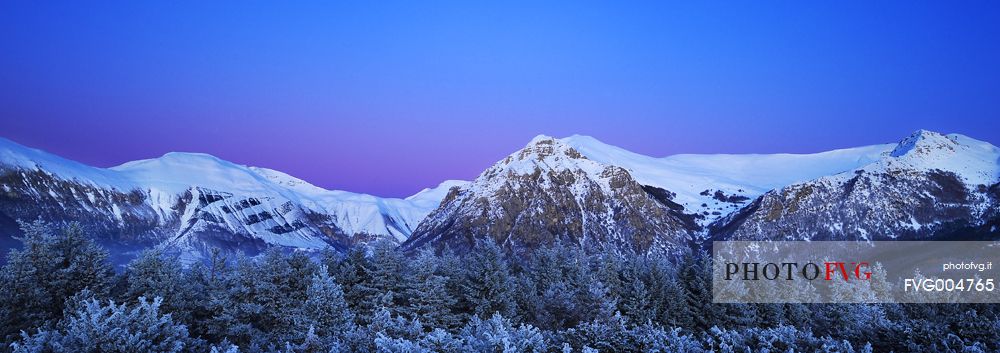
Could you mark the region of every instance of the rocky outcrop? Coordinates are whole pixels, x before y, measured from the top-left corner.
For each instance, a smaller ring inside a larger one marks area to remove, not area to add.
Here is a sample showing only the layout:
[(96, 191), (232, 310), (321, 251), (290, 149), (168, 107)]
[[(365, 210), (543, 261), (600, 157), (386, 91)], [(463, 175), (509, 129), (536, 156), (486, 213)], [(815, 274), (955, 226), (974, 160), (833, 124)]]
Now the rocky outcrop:
[(43, 220), (56, 223), (78, 222), (93, 238), (124, 260), (137, 251), (154, 246), (179, 254), (184, 260), (193, 261), (206, 257), (214, 248), (253, 255), (269, 247), (311, 251), (329, 248), (342, 250), (379, 241), (403, 242), (422, 218), (437, 206), (446, 186), (461, 185), (462, 181), (448, 181), (438, 188), (424, 190), (408, 199), (392, 199), (319, 188), (283, 173), (272, 170), (233, 164), (205, 154), (170, 153), (160, 158), (131, 162), (109, 169), (95, 168), (22, 146), (0, 138), (0, 245), (7, 247), (16, 245), (13, 238), (18, 232), (17, 221)]
[(711, 228), (712, 239), (760, 240), (879, 240), (902, 239), (972, 239), (995, 238), (1000, 234), (990, 223), (995, 222), (998, 212), (998, 195), (991, 191), (1000, 177), (997, 173), (997, 159), (1000, 154), (992, 145), (957, 135), (944, 135), (927, 131), (919, 131), (904, 139), (888, 156), (861, 168), (836, 175), (796, 184), (768, 192), (740, 211), (714, 224)]
[(670, 191), (638, 184), (626, 169), (594, 162), (559, 140), (540, 135), (523, 149), (510, 155), (482, 173), (476, 180), (465, 186), (452, 189), (439, 208), (429, 215), (401, 247), (408, 250), (428, 245), (438, 247), (446, 245), (454, 249), (467, 249), (485, 238), (491, 238), (499, 244), (515, 250), (530, 249), (557, 241), (592, 246), (610, 246), (621, 250), (642, 252), (667, 250), (687, 244), (699, 227), (690, 216), (683, 213), (683, 208), (670, 200)]

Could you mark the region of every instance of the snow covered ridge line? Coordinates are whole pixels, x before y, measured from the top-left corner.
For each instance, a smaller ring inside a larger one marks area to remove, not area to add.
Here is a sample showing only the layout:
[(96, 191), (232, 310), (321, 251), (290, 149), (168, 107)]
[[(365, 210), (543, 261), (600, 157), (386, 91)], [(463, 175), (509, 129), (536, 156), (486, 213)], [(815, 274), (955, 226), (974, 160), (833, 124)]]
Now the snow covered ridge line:
[(106, 169), (92, 167), (0, 138), (0, 231), (16, 230), (15, 219), (42, 219), (57, 221), (78, 221), (106, 235), (108, 241), (145, 246), (165, 246), (197, 259), (215, 247), (254, 253), (270, 246), (307, 249), (333, 247), (341, 250), (383, 239), (393, 242), (404, 241), (421, 220), (435, 208), (451, 187), (463, 185), (462, 181), (447, 181), (404, 199), (375, 197), (371, 195), (324, 189), (279, 171), (235, 164), (206, 154), (190, 153), (169, 153), (159, 158), (135, 161)]
[(673, 199), (687, 210), (704, 216), (700, 223), (707, 225), (744, 206), (767, 192), (825, 177), (851, 178), (860, 170), (871, 171), (890, 169), (928, 172), (938, 170), (956, 173), (963, 183), (973, 188), (983, 185), (990, 186), (1000, 180), (1000, 150), (991, 144), (958, 134), (945, 135), (927, 130), (918, 130), (896, 143), (873, 145), (808, 154), (719, 154), (707, 155), (683, 154), (657, 158), (636, 154), (623, 149), (605, 144), (591, 137), (576, 135), (558, 140), (594, 161), (627, 169), (639, 184), (661, 187), (675, 194)]
[(424, 220), (402, 247), (409, 250), (428, 245), (469, 248), (483, 236), (514, 249), (530, 249), (556, 240), (598, 246), (610, 246), (639, 251), (665, 251), (719, 237), (758, 239), (788, 235), (798, 239), (868, 239), (871, 233), (889, 238), (931, 238), (945, 230), (960, 231), (960, 226), (977, 227), (1000, 215), (997, 209), (1000, 152), (994, 145), (959, 135), (946, 135), (920, 130), (894, 144), (874, 145), (809, 154), (731, 155), (677, 155), (659, 158), (637, 154), (582, 135), (559, 138), (540, 135), (526, 146), (494, 164), (468, 185), (451, 191), (439, 207)]
[(873, 162), (847, 172), (826, 176), (767, 192), (748, 206), (715, 225), (713, 236), (720, 240), (766, 240), (768, 234), (780, 234), (779, 240), (1000, 240), (996, 225), (1000, 223), (1000, 154), (996, 146), (960, 135), (947, 135), (921, 130), (904, 139), (885, 156)]
[(235, 164), (206, 154), (171, 152), (159, 158), (135, 161), (107, 169), (91, 167), (0, 138), (0, 233), (16, 228), (12, 220), (41, 218), (52, 221), (79, 221), (99, 231), (107, 242), (143, 247), (161, 246), (197, 259), (215, 248), (254, 254), (272, 245), (291, 249), (348, 248), (387, 239), (410, 248), (429, 243), (476, 243), (473, 237), (490, 236), (502, 244), (532, 247), (557, 239), (606, 244), (640, 250), (665, 249), (714, 237), (749, 238), (792, 232), (797, 239), (863, 238), (870, 234), (884, 234), (894, 238), (922, 232), (953, 221), (978, 224), (998, 213), (992, 190), (1000, 177), (1000, 153), (994, 145), (959, 135), (944, 135), (922, 129), (896, 143), (857, 147), (810, 154), (676, 155), (660, 158), (641, 155), (580, 135), (563, 138), (540, 136), (483, 172), (474, 182), (448, 181), (404, 199), (378, 197), (344, 191), (326, 190), (276, 170)]

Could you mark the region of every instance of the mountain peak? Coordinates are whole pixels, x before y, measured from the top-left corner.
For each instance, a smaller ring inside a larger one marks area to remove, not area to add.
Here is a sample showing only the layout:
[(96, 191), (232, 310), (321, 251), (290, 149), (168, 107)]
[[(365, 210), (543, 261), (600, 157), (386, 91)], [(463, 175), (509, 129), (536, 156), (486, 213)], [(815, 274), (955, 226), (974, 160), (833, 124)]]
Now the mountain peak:
[(543, 134), (539, 134), (534, 137), (529, 141), (528, 146), (534, 145), (539, 142), (544, 141), (554, 140), (555, 138), (551, 136)]
[(189, 160), (208, 160), (221, 161), (221, 159), (213, 155), (205, 153), (191, 152), (168, 152), (161, 156), (160, 159)]
[(147, 186), (154, 186), (160, 189), (176, 192), (182, 192), (193, 186), (203, 187), (219, 191), (249, 191), (262, 192), (272, 189), (270, 185), (277, 185), (268, 181), (268, 176), (255, 171), (249, 167), (224, 160), (211, 155), (202, 153), (171, 152), (157, 158), (131, 161), (109, 169)]
[(903, 169), (928, 171), (940, 170), (953, 172), (970, 185), (984, 184), (989, 185), (996, 183), (1000, 175), (1000, 149), (987, 142), (978, 140), (959, 134), (943, 134), (926, 130), (917, 130), (897, 144), (887, 157), (871, 165), (864, 167), (865, 170)]
[(901, 157), (908, 154), (931, 154), (940, 151), (954, 151), (958, 144), (956, 136), (948, 136), (932, 131), (921, 129), (916, 131), (898, 143), (897, 147), (890, 153), (894, 157)]
[(109, 169), (120, 171), (127, 171), (145, 168), (168, 169), (188, 169), (194, 171), (201, 169), (209, 170), (228, 169), (244, 169), (248, 167), (230, 162), (206, 153), (180, 152), (168, 152), (160, 157), (154, 158), (131, 161), (122, 164)]
[(559, 163), (565, 159), (587, 159), (571, 146), (560, 139), (544, 135), (538, 135), (530, 141), (527, 146), (510, 156), (500, 163), (507, 165), (514, 165), (520, 162), (527, 162), (533, 166), (537, 163), (547, 164), (551, 164), (552, 162)]
[(404, 249), (415, 249), (426, 244), (449, 245), (456, 249), (470, 248), (476, 244), (476, 237), (488, 237), (512, 249), (534, 248), (557, 239), (582, 244), (604, 244), (634, 251), (657, 251), (673, 249), (686, 241), (698, 226), (690, 215), (683, 215), (669, 199), (669, 191), (659, 190), (664, 196), (657, 200), (644, 186), (633, 179), (627, 170), (617, 166), (604, 164), (587, 158), (573, 147), (570, 141), (584, 137), (560, 139), (539, 135), (525, 147), (509, 155), (485, 171), (469, 184), (459, 189), (450, 189), (437, 208), (414, 231), (413, 236), (402, 245)]

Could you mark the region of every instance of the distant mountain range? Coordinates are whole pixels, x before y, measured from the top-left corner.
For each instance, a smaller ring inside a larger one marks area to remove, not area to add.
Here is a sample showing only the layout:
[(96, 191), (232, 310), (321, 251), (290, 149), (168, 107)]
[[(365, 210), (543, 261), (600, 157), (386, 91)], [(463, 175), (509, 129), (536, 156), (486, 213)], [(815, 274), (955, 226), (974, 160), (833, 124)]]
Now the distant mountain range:
[(875, 145), (811, 154), (683, 155), (656, 158), (633, 153), (586, 136), (573, 136), (560, 139), (539, 135), (526, 146), (493, 165), (472, 182), (447, 181), (402, 200), (341, 191), (325, 190), (276, 170), (238, 165), (205, 154), (169, 153), (159, 158), (130, 162), (108, 169), (91, 167), (0, 138), (0, 229), (7, 244), (16, 232), (16, 220), (79, 221), (100, 241), (123, 254), (154, 246), (177, 252), (192, 262), (205, 257), (212, 248), (255, 254), (272, 245), (294, 250), (347, 249), (380, 241), (398, 242), (405, 251), (424, 246), (467, 248), (488, 237), (512, 249), (528, 249), (555, 241), (634, 251), (664, 251), (714, 239), (875, 239), (996, 238), (1000, 231), (1000, 150), (993, 145), (960, 135), (947, 135), (921, 130), (894, 144)]
[(384, 198), (363, 194), (323, 189), (278, 171), (234, 164), (206, 154), (190, 153), (169, 153), (159, 158), (129, 162), (109, 169), (96, 168), (0, 139), (0, 228), (8, 238), (16, 228), (16, 221), (40, 219), (56, 222), (80, 221), (106, 246), (125, 251), (157, 246), (178, 251), (188, 259), (204, 258), (212, 247), (255, 254), (270, 246), (312, 250), (330, 247), (341, 250), (382, 239), (394, 242), (405, 241), (422, 219), (433, 210), (450, 187), (464, 184), (459, 181), (447, 181), (404, 199)]

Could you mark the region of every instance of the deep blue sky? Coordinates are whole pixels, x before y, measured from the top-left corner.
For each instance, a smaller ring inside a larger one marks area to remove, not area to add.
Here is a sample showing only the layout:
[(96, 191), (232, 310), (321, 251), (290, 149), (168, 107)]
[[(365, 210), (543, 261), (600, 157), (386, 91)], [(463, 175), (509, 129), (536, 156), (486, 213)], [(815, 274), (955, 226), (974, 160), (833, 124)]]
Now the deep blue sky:
[(1000, 6), (997, 2), (872, 2), (817, 4), (802, 2), (692, 2), (684, 5), (629, 2), (435, 2), (349, 1), (288, 4), (284, 2), (142, 1), (90, 4), (81, 1), (44, 5), (38, 1), (4, 1), (0, 9), (0, 136), (94, 165), (109, 166), (170, 151), (199, 151), (237, 162), (283, 170), (321, 186), (391, 196), (404, 196), (448, 178), (468, 179), (540, 133), (552, 135), (586, 134), (644, 154), (805, 152), (896, 141), (918, 128), (961, 133), (998, 144), (1000, 137)]

